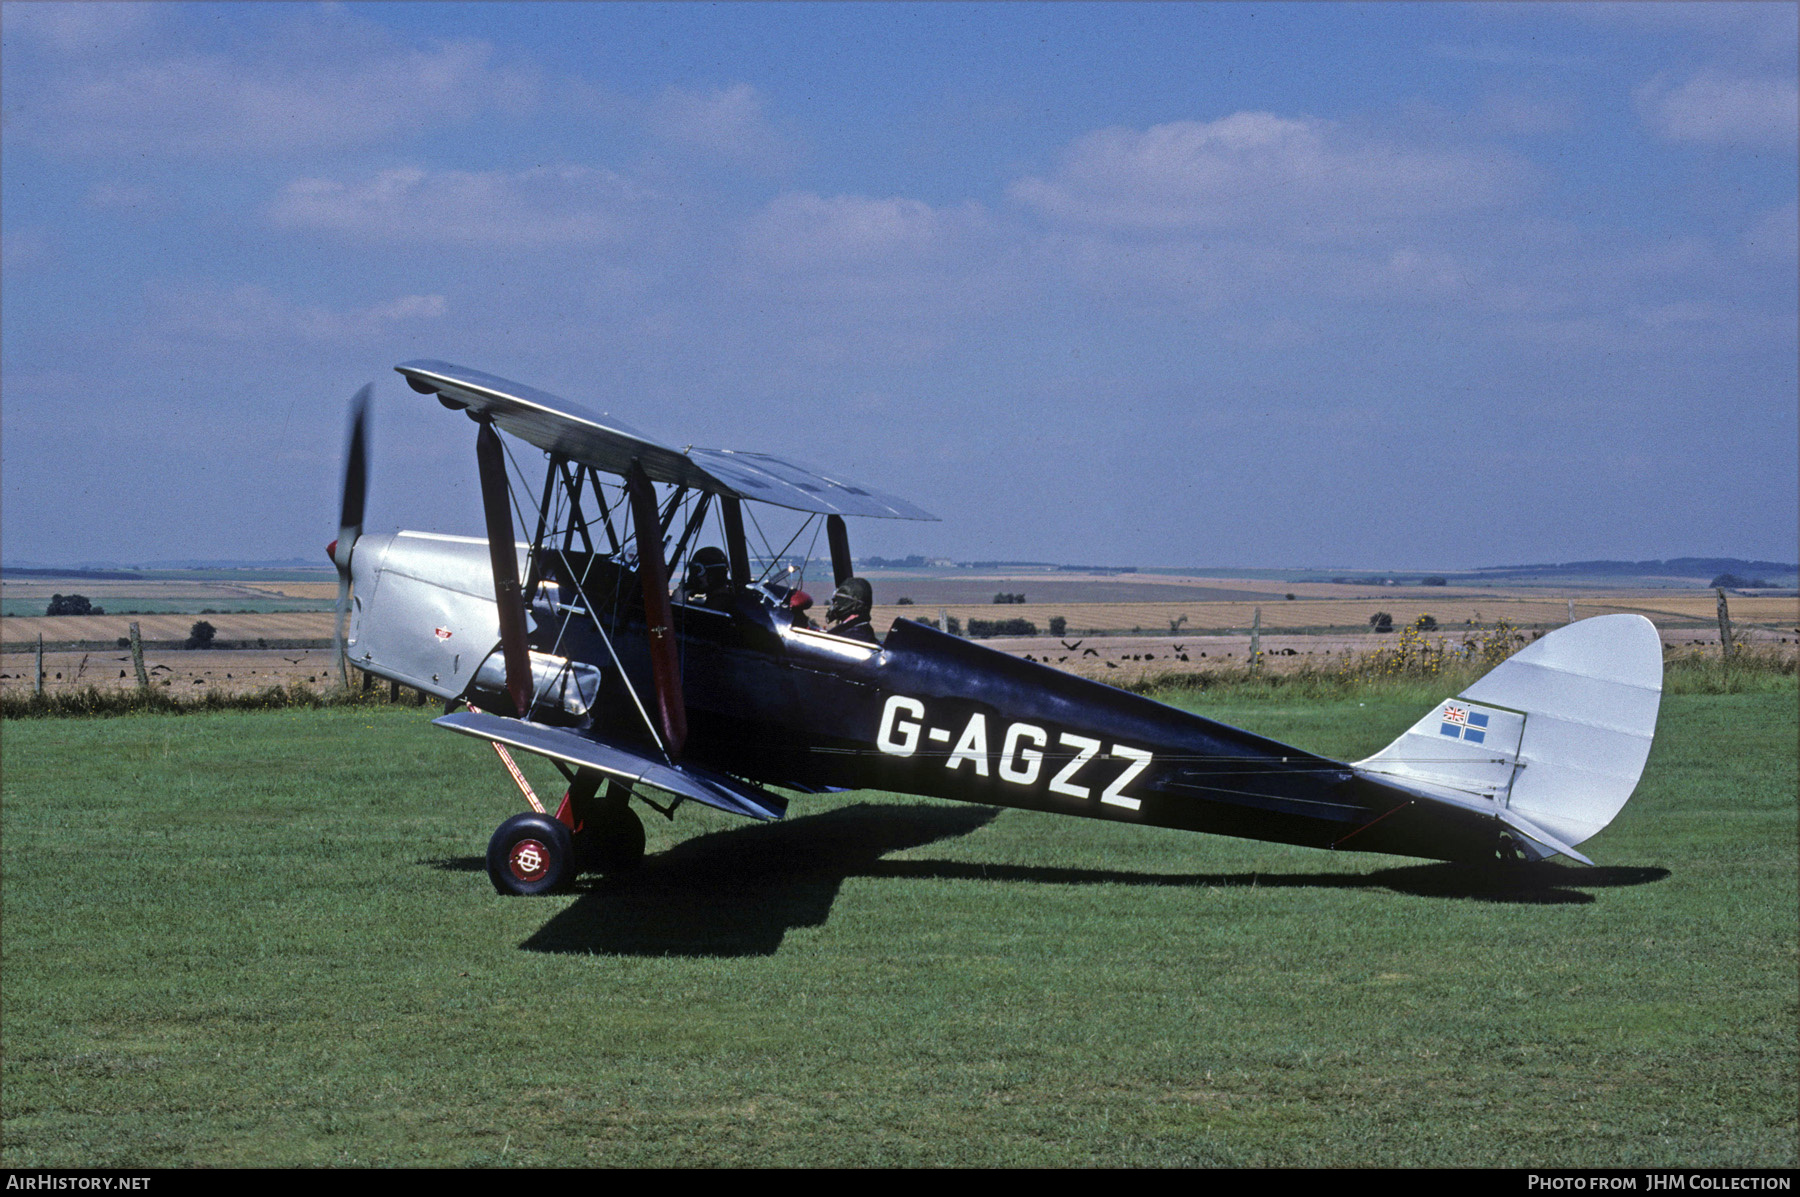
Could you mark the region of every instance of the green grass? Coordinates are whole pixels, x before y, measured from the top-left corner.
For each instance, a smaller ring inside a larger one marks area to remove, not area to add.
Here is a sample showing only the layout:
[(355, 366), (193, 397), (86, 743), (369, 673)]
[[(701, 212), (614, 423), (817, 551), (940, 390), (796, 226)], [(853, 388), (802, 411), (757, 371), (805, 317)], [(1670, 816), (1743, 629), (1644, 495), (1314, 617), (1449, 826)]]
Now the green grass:
[[(495, 897), (479, 862), (490, 829), (520, 805), (488, 749), (428, 727), (429, 712), (383, 706), (4, 722), (1, 1162), (9, 1166), (332, 1165), (1210, 1165), (1795, 1166), (1796, 1160), (1796, 704), (1791, 692), (1670, 696), (1644, 785), (1613, 827), (1590, 844), (1599, 869), (1545, 865), (1513, 884), (1443, 866), (868, 794), (798, 799), (788, 823), (759, 827), (693, 808), (649, 821), (651, 860), (637, 877), (538, 901)], [(1339, 702), (1227, 689), (1188, 699), (1208, 715), (1339, 756), (1371, 752), (1418, 717), (1419, 697), (1376, 686)]]

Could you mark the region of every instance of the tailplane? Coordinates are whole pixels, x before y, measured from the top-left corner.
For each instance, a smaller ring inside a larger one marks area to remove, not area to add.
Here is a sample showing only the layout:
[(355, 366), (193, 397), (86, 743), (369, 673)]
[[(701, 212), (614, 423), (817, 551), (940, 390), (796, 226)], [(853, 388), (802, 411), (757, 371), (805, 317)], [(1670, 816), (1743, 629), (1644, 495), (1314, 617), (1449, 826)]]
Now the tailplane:
[(1559, 853), (1592, 864), (1573, 848), (1602, 830), (1623, 807), (1637, 785), (1652, 743), (1662, 690), (1662, 645), (1655, 627), (1641, 615), (1619, 614), (1583, 620), (1552, 632), (1518, 652), (1454, 698), (1446, 700), (1381, 752), (1352, 765), (1359, 772), (1425, 799), (1488, 813), (1509, 826), (1524, 852), (1536, 860)]

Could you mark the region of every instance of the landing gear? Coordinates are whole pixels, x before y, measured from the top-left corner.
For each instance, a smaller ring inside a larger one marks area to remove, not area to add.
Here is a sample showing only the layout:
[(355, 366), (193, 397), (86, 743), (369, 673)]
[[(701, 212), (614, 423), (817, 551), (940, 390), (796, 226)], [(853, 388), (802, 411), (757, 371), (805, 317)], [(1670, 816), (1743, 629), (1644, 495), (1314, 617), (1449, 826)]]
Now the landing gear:
[(582, 829), (575, 837), (577, 855), (583, 871), (591, 871), (611, 876), (632, 871), (641, 865), (645, 852), (645, 830), (637, 814), (628, 805), (621, 804), (608, 806), (583, 823)]
[[(576, 775), (555, 816), (537, 811), (516, 815), (501, 824), (491, 839), (486, 857), (489, 875), (497, 891), (505, 895), (533, 896), (568, 888), (580, 873), (591, 871), (613, 876), (636, 869), (644, 859), (646, 838), (642, 822), (629, 805), (630, 789), (610, 784), (598, 773), (583, 771)], [(515, 769), (514, 775), (529, 800), (538, 805), (535, 796)]]
[(576, 876), (576, 851), (572, 837), (566, 825), (547, 815), (527, 811), (503, 822), (491, 838), (486, 857), (489, 876), (497, 891), (503, 895), (534, 896), (566, 887)]
[(1510, 869), (1520, 868), (1529, 862), (1529, 858), (1515, 837), (1509, 834), (1502, 834), (1498, 840), (1495, 852), (1495, 862), (1504, 867)]

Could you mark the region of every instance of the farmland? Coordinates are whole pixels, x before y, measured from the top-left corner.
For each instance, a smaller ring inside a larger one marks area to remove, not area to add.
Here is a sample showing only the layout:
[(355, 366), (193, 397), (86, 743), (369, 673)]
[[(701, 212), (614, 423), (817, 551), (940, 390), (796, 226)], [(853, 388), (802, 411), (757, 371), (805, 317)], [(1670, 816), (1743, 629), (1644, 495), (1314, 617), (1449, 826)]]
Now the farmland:
[[(1598, 869), (1546, 863), (1510, 877), (1390, 857), (1343, 854), (866, 793), (799, 798), (785, 823), (753, 826), (706, 810), (652, 820), (644, 871), (542, 900), (496, 898), (481, 868), (486, 834), (517, 802), (492, 756), (404, 707), (7, 721), (0, 839), (6, 882), (0, 1112), (6, 1166), (687, 1165), (1794, 1167), (1796, 1152), (1796, 710), (1791, 682), (1777, 693), (1669, 696), (1643, 786), (1616, 823), (1591, 844)], [(1166, 696), (1209, 716), (1342, 757), (1366, 754), (1409, 724), (1436, 692), (1371, 685), (1346, 702), (1307, 702), (1247, 690)]]
[[(1246, 662), (1253, 623), (1259, 623), (1266, 667), (1282, 672), (1391, 641), (1370, 632), (1370, 618), (1385, 611), (1399, 626), (1429, 614), (1447, 641), (1500, 621), (1529, 630), (1548, 629), (1577, 618), (1620, 612), (1642, 613), (1656, 623), (1672, 653), (1717, 646), (1716, 600), (1711, 590), (1642, 585), (1625, 588), (1403, 586), (1161, 574), (1137, 576), (950, 571), (929, 575), (876, 573), (875, 624), (885, 628), (894, 619), (1025, 619), (1041, 629), (1038, 637), (987, 640), (994, 648), (1109, 681), (1147, 682), (1165, 674)], [(337, 587), (328, 571), (243, 571), (137, 581), (45, 578), (4, 579), (5, 618), (0, 619), (0, 692), (31, 686), (37, 637), (46, 643), (46, 689), (127, 688), (137, 684), (121, 640), (135, 621), (140, 627), (154, 684), (174, 692), (256, 690), (271, 684), (327, 685), (331, 677), (331, 607)], [(1800, 644), (1800, 600), (1791, 595), (1732, 595), (1733, 624), (1752, 644)], [(79, 592), (107, 610), (105, 615), (44, 616), (51, 594)], [(197, 618), (210, 623), (229, 652), (187, 650), (182, 646)], [(1023, 603), (994, 604), (997, 593), (1023, 594)], [(1047, 634), (1056, 618), (1066, 621), (1062, 638)]]

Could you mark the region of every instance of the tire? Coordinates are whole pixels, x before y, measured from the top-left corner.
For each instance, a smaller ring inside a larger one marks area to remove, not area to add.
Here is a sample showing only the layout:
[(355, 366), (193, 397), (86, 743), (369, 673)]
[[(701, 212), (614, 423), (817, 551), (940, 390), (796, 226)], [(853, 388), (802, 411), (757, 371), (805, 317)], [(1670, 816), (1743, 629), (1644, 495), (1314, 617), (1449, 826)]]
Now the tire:
[(565, 888), (576, 876), (574, 843), (567, 826), (547, 815), (527, 811), (503, 822), (491, 838), (486, 857), (489, 876), (498, 893), (511, 896), (534, 896)]
[(587, 824), (578, 839), (578, 851), (583, 869), (607, 875), (616, 875), (629, 872), (640, 866), (645, 854), (646, 835), (643, 825), (637, 814), (628, 806), (621, 805), (610, 809)]

